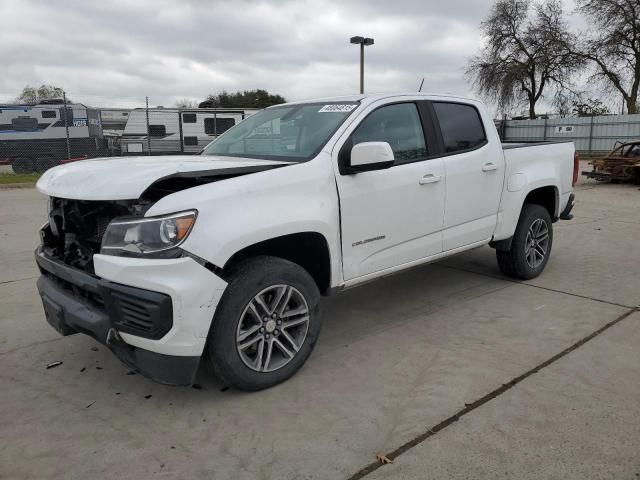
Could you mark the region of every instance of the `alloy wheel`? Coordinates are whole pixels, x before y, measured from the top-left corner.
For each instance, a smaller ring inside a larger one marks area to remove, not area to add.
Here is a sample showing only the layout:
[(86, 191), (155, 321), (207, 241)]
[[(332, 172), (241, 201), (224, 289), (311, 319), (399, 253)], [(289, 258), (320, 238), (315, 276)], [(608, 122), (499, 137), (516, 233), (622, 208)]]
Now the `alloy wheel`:
[(549, 243), (549, 228), (546, 222), (542, 219), (538, 218), (531, 224), (528, 230), (525, 242), (525, 255), (527, 263), (531, 268), (536, 269), (543, 263), (547, 255)]
[(237, 351), (244, 364), (251, 369), (257, 372), (273, 372), (285, 366), (293, 359), (304, 343), (308, 331), (310, 318), (309, 308), (303, 295), (293, 286), (281, 284), (268, 287), (259, 292), (247, 305), (242, 313), (237, 327), (236, 342)]

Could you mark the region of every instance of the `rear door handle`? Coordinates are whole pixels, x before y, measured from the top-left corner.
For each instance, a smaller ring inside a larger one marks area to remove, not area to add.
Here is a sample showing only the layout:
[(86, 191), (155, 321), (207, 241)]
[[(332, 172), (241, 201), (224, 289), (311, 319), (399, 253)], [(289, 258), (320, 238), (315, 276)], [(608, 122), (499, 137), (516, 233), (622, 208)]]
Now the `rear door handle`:
[(498, 167), (495, 163), (491, 162), (486, 162), (488, 163), (483, 164), (482, 169), (483, 172), (495, 171)]
[(419, 184), (422, 185), (430, 184), (439, 182), (441, 180), (441, 176), (437, 176), (432, 174), (426, 174), (419, 180)]

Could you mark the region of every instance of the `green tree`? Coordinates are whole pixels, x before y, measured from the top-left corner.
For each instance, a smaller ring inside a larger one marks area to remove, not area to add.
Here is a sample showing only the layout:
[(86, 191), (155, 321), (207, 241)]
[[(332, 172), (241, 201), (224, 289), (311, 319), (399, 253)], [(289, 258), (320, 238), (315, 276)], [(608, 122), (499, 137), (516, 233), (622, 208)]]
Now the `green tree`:
[[(31, 105), (37, 104), (44, 100), (58, 99), (62, 99), (64, 92), (62, 88), (56, 86), (44, 84), (37, 88), (29, 85), (24, 87), (20, 95), (15, 99), (16, 103), (21, 103)], [(69, 99), (66, 100), (71, 103)]]
[(285, 103), (286, 99), (280, 95), (276, 94), (270, 94), (267, 90), (257, 89), (255, 90), (248, 90), (231, 93), (223, 91), (215, 95), (211, 94), (207, 96), (205, 100), (198, 105), (201, 108), (265, 108), (269, 106), (278, 104)]

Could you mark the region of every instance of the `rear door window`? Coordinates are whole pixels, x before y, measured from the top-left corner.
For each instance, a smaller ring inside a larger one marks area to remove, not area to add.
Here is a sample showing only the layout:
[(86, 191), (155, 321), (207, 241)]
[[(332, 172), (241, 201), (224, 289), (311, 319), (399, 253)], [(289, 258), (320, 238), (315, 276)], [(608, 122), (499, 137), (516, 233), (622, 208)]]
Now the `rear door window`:
[(478, 112), (476, 108), (470, 105), (456, 103), (434, 102), (433, 104), (439, 124), (446, 153), (455, 153), (470, 150), (478, 147), (486, 143), (486, 136), (482, 122)]

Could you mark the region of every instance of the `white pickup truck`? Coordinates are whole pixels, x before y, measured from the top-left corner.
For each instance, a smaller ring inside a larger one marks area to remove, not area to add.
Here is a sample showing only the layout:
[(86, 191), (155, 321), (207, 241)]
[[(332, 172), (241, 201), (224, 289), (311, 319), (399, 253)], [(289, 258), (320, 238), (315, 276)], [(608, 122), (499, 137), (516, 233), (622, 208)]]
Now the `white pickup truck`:
[(571, 218), (578, 165), (573, 143), (502, 144), (489, 114), (480, 102), (457, 96), (410, 94), (342, 97), (278, 105), (259, 112), (224, 133), (197, 156), (131, 157), (89, 160), (52, 168), (39, 179), (37, 188), (49, 197), (49, 222), (43, 226), (36, 259), (42, 274), (37, 283), (48, 322), (63, 334), (86, 333), (110, 348), (126, 365), (159, 382), (186, 386), (192, 383), (201, 360), (223, 381), (243, 390), (259, 390), (290, 378), (308, 359), (320, 332), (320, 298), (380, 277), (488, 244), (496, 249), (498, 264), (506, 275), (527, 279), (542, 273), (552, 248), (552, 222)]

